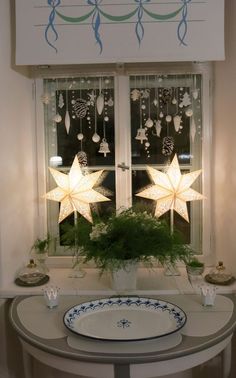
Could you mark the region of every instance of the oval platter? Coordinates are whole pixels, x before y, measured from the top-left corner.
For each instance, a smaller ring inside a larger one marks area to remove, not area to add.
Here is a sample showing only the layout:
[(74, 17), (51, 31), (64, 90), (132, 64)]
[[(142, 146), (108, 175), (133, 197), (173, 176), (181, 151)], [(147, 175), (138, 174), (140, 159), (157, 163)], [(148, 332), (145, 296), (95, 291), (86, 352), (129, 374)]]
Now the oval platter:
[(176, 305), (162, 300), (144, 297), (128, 296), (103, 298), (82, 303), (74, 306), (65, 312), (63, 320), (66, 327), (71, 331), (79, 335), (99, 340), (116, 341), (127, 341), (144, 340), (156, 338), (168, 335), (178, 331), (186, 324), (187, 317), (184, 311)]

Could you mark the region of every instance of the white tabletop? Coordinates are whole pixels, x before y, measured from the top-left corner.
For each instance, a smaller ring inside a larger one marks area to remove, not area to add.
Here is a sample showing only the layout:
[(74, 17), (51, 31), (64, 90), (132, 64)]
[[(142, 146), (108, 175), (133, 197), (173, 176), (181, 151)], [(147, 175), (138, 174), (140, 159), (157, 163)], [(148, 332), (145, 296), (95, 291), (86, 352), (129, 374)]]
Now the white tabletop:
[[(181, 362), (179, 370), (197, 365), (196, 361), (205, 361), (223, 350), (229, 343), (236, 325), (236, 313), (235, 309), (236, 299), (234, 295), (216, 295), (215, 306), (209, 307), (202, 306), (200, 294), (181, 294), (161, 295), (151, 295), (147, 297), (162, 299), (175, 304), (182, 308), (187, 315), (187, 323), (178, 333), (174, 334), (162, 342), (162, 338), (131, 343), (127, 342), (107, 342), (86, 338), (79, 335), (74, 336), (63, 324), (63, 315), (67, 310), (75, 305), (102, 296), (64, 295), (60, 296), (58, 307), (51, 309), (47, 307), (43, 296), (21, 296), (14, 299), (11, 307), (10, 318), (14, 328), (25, 346), (30, 345), (34, 350), (36, 358), (39, 353), (56, 358), (55, 367), (63, 359), (62, 366), (65, 366), (65, 361), (73, 360), (78, 362), (89, 363), (89, 368), (96, 363), (102, 364), (106, 367), (113, 365), (115, 370), (115, 378), (138, 377), (145, 377), (146, 366), (150, 369), (161, 369), (165, 372), (173, 366), (168, 360)], [(72, 364), (67, 364), (69, 370)], [(78, 369), (77, 364), (74, 370)]]

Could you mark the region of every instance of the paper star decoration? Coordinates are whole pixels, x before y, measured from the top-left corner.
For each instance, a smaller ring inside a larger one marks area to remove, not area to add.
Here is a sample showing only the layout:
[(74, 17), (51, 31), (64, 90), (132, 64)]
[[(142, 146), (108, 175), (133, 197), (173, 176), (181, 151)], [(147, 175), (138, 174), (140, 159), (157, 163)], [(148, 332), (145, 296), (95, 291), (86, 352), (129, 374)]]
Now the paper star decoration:
[(93, 222), (91, 213), (90, 204), (91, 203), (110, 201), (110, 199), (97, 192), (93, 187), (100, 177), (104, 170), (102, 170), (89, 174), (83, 175), (77, 156), (76, 155), (68, 175), (54, 169), (49, 167), (49, 169), (58, 187), (57, 187), (49, 192), (44, 196), (47, 199), (59, 202), (61, 202), (58, 223), (59, 223), (72, 213), (76, 211), (86, 218), (89, 222)]
[(186, 201), (200, 200), (206, 197), (192, 189), (190, 187), (203, 170), (200, 170), (181, 175), (181, 173), (178, 161), (177, 156), (175, 155), (166, 173), (157, 170), (149, 166), (147, 168), (149, 174), (154, 183), (152, 186), (136, 194), (137, 196), (154, 200), (156, 201), (155, 216), (159, 217), (169, 210), (174, 210), (189, 223), (189, 219)]

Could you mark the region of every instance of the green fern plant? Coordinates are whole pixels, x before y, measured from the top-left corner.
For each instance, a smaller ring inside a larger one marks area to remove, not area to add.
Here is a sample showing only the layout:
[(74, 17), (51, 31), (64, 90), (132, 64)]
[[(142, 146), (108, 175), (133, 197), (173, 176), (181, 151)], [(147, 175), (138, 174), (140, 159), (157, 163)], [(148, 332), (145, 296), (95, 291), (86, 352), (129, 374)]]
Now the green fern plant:
[(36, 254), (43, 254), (47, 252), (49, 247), (49, 245), (52, 239), (51, 238), (50, 234), (48, 233), (46, 238), (44, 239), (37, 238), (31, 248), (31, 251), (34, 250)]
[(175, 263), (178, 259), (184, 261), (189, 255), (189, 249), (184, 245), (182, 237), (177, 231), (171, 232), (167, 223), (158, 219), (145, 211), (141, 211), (132, 209), (128, 209), (117, 215), (113, 214), (107, 220), (95, 219), (95, 225), (88, 224), (83, 218), (79, 218), (79, 223), (74, 226), (67, 226), (67, 231), (64, 235), (64, 241), (68, 245), (73, 248), (77, 239), (77, 246), (80, 247), (80, 256), (83, 256), (85, 263), (93, 260), (101, 271), (117, 269), (126, 265), (127, 261), (131, 260), (152, 265), (153, 259), (157, 260), (163, 264), (167, 262)]

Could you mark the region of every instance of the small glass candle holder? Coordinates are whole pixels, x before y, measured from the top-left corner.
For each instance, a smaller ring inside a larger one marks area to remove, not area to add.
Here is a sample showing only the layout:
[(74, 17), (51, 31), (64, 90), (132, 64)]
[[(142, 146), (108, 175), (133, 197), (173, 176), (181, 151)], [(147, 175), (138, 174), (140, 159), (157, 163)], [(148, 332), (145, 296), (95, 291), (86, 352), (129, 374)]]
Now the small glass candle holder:
[(47, 307), (49, 307), (51, 309), (57, 306), (58, 306), (59, 300), (59, 292), (60, 288), (52, 286), (50, 286), (43, 289), (43, 291), (45, 300)]
[(216, 287), (214, 286), (205, 285), (201, 286), (201, 293), (202, 305), (205, 306), (213, 306), (215, 301), (216, 295)]

